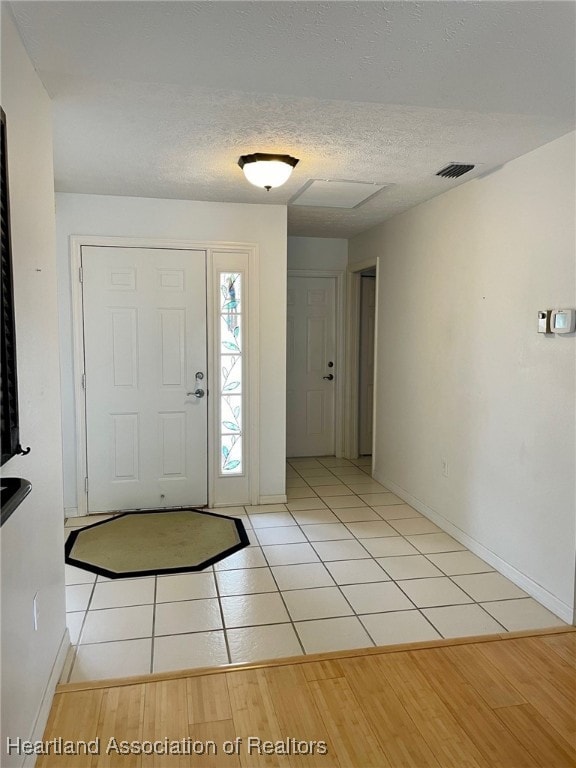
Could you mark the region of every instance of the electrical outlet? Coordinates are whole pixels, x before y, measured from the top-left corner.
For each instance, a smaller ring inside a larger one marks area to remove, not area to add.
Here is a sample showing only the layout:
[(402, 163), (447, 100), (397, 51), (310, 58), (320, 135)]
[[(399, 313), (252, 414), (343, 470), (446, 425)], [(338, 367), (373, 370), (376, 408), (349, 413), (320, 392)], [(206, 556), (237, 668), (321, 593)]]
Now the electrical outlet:
[(441, 459), (441, 465), (442, 475), (446, 477), (448, 477), (449, 472), (448, 471), (448, 462), (447, 458), (443, 457)]
[(39, 617), (39, 596), (36, 592), (33, 599), (33, 626), (35, 631), (39, 630), (38, 629)]

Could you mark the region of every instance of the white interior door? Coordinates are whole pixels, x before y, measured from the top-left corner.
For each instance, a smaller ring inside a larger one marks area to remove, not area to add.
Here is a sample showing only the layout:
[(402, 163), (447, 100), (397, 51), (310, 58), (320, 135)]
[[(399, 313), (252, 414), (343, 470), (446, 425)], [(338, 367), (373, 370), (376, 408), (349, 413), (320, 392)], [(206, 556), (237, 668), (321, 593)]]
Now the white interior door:
[(110, 247), (82, 247), (88, 493), (88, 512), (203, 505), (207, 503), (207, 396), (195, 397), (194, 390), (206, 390), (206, 252), (200, 251)]
[(335, 382), (337, 374), (336, 347), (336, 279), (331, 277), (312, 277), (288, 276), (287, 358), (287, 456), (312, 456), (333, 455), (335, 446)]

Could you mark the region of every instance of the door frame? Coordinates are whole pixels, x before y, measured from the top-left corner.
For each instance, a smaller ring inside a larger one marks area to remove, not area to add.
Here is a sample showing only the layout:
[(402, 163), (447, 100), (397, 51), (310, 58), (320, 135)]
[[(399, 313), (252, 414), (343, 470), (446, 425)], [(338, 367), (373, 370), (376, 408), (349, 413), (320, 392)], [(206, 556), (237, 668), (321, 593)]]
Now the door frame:
[(334, 278), (336, 291), (335, 312), (335, 328), (336, 352), (338, 364), (338, 374), (336, 378), (334, 410), (335, 415), (334, 452), (336, 457), (342, 457), (344, 449), (344, 396), (347, 367), (345, 337), (345, 304), (347, 275), (345, 270), (316, 270), (288, 269), (286, 277)]
[[(245, 256), (250, 306), (248, 317), (249, 348), (246, 352), (246, 373), (248, 388), (246, 400), (246, 423), (251, 425), (245, 442), (248, 477), (248, 501), (243, 503), (258, 504), (260, 499), (259, 454), (259, 373), (259, 270), (258, 245), (254, 243), (219, 241), (196, 241), (149, 238), (71, 235), (69, 239), (70, 247), (71, 291), (73, 350), (73, 376), (75, 407), (77, 516), (87, 516), (87, 449), (85, 372), (84, 367), (85, 354), (83, 320), (83, 300), (81, 276), (82, 246), (172, 250), (205, 251), (207, 278), (206, 297), (207, 367), (208, 381), (215, 381), (216, 349), (216, 319), (217, 310), (213, 276), (215, 267), (215, 252), (219, 257), (224, 253), (236, 254), (240, 252)], [(229, 506), (231, 501), (217, 502), (218, 484), (234, 481), (233, 477), (219, 478), (219, 465), (217, 420), (218, 412), (216, 397), (208, 397), (208, 507)]]
[(348, 266), (348, 286), (346, 320), (346, 357), (349, 376), (347, 375), (344, 411), (344, 456), (349, 459), (357, 459), (359, 455), (358, 450), (359, 422), (359, 353), (361, 285), (361, 273), (367, 269), (376, 268), (376, 282), (375, 289), (376, 295), (374, 345), (374, 368), (372, 454), (372, 470), (375, 464), (376, 456), (376, 433), (377, 387), (378, 313), (379, 279), (379, 260), (375, 257)]

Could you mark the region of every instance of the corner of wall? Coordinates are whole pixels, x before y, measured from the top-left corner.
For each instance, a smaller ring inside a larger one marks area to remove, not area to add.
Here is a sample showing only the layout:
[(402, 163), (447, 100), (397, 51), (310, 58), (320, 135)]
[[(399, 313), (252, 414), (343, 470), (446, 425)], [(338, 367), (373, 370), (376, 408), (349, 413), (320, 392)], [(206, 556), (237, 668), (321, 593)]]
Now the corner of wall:
[[(2, 527), (2, 556), (2, 734), (27, 739), (43, 732), (53, 692), (66, 653), (65, 602), (63, 548), (63, 513), (60, 399), (55, 244), (54, 191), (51, 102), (28, 57), (11, 14), (2, 8), (2, 100), (7, 120), (9, 182), (21, 437), (23, 444), (32, 446), (30, 455), (14, 457), (2, 467), (2, 476), (22, 476), (32, 482), (32, 491)], [(6, 768), (22, 764), (22, 756), (5, 754), (3, 742), (1, 765)], [(39, 606), (37, 630), (32, 623), (34, 599)]]

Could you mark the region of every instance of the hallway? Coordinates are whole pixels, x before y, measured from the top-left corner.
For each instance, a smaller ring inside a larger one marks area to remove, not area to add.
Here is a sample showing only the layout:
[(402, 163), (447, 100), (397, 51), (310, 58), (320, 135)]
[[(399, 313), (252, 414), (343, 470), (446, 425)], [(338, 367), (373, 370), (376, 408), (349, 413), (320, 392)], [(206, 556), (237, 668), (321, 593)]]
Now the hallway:
[[(287, 466), (287, 504), (227, 508), (226, 513), (243, 518), (252, 545), (201, 573), (111, 581), (67, 565), (67, 619), (73, 645), (61, 682), (70, 682), (167, 671), (383, 645), (559, 626), (562, 621), (369, 476), (369, 460), (349, 461), (332, 457), (315, 459), (291, 459)], [(66, 528), (94, 521), (70, 519)]]

